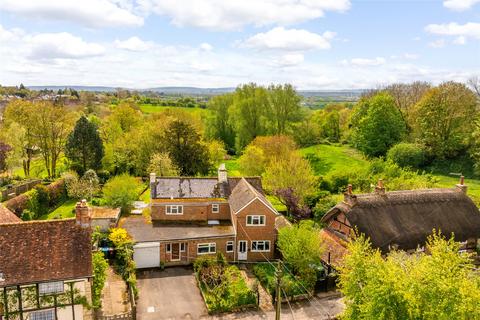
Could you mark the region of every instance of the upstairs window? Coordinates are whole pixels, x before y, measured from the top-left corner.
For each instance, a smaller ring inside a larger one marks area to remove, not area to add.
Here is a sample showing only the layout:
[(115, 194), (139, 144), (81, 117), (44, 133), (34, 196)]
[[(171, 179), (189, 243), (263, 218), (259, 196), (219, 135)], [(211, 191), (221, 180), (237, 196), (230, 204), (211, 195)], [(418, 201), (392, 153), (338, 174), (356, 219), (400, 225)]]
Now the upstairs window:
[(166, 205), (166, 214), (169, 215), (182, 215), (183, 213), (183, 205)]
[(264, 226), (265, 224), (265, 215), (248, 215), (246, 219), (246, 225), (249, 226)]
[(219, 204), (212, 204), (212, 213), (219, 213)]
[(39, 285), (39, 294), (42, 295), (56, 294), (63, 293), (64, 291), (64, 285), (63, 281), (55, 281), (57, 282), (53, 282), (41, 283)]

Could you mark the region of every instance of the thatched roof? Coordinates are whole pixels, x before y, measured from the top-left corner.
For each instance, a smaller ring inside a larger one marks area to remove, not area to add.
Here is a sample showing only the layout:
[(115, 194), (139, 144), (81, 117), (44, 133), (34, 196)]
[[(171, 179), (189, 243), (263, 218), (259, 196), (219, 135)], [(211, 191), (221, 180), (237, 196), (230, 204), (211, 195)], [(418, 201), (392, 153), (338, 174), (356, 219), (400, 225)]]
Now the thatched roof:
[(472, 200), (461, 190), (455, 189), (436, 189), (400, 191), (354, 195), (350, 195), (350, 202), (347, 195), (345, 201), (331, 209), (323, 218), (322, 222), (327, 222), (341, 212), (345, 214), (351, 225), (356, 227), (358, 231), (369, 237), (374, 247), (380, 248), (384, 252), (388, 251), (390, 246), (396, 245), (400, 249), (414, 249), (419, 245), (423, 245), (433, 229), (440, 230), (444, 235), (449, 236), (453, 233), (457, 241), (464, 241), (470, 238), (480, 238), (480, 212)]

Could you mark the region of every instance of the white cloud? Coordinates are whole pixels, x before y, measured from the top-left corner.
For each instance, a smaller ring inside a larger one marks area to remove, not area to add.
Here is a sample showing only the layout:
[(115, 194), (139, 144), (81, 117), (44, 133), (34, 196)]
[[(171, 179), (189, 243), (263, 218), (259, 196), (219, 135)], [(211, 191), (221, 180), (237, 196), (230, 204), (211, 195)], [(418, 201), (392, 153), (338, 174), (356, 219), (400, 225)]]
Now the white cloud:
[(476, 3), (480, 3), (480, 0), (443, 0), (443, 5), (447, 8), (456, 11), (463, 11), (469, 9), (475, 5)]
[(128, 10), (126, 5), (122, 1), (110, 0), (83, 0), (81, 1), (73, 0), (0, 0), (0, 11), (9, 12), (31, 18), (38, 18), (50, 21), (67, 21), (79, 24), (88, 27), (98, 28), (100, 27), (139, 26), (143, 25), (143, 18)]
[(209, 51), (213, 50), (213, 46), (208, 43), (203, 43), (200, 45), (200, 49), (204, 51)]
[(31, 47), (30, 57), (36, 59), (42, 60), (43, 59), (71, 59), (91, 57), (101, 55), (105, 52), (105, 48), (99, 44), (86, 42), (79, 38), (63, 31), (62, 33), (46, 33), (33, 36), (26, 39)]
[(425, 27), (425, 30), (430, 33), (439, 35), (450, 36), (463, 36), (467, 38), (470, 37), (480, 39), (480, 23), (470, 22), (462, 25), (457, 23), (439, 24), (431, 24)]
[(288, 25), (303, 22), (322, 17), (326, 11), (331, 11), (344, 12), (350, 8), (350, 0), (284, 0), (280, 1), (276, 0), (184, 0), (180, 1), (174, 0), (139, 0), (139, 9), (146, 14), (153, 13), (170, 17), (173, 24), (179, 26), (191, 26), (204, 28), (214, 30), (238, 30), (247, 25), (260, 26), (264, 26), (276, 24), (283, 25)]
[(322, 34), (322, 35), (314, 33), (301, 29), (286, 29), (282, 27), (277, 27), (265, 33), (259, 33), (249, 38), (242, 43), (242, 46), (262, 50), (269, 49), (291, 51), (302, 51), (314, 49), (328, 49), (332, 46), (329, 41), (335, 36), (335, 33), (327, 31)]
[(145, 51), (151, 49), (154, 45), (154, 43), (150, 41), (144, 41), (139, 38), (135, 36), (133, 36), (123, 41), (119, 40), (115, 40), (114, 45), (118, 48), (127, 50), (132, 51)]
[(436, 48), (441, 48), (445, 46), (446, 45), (446, 41), (443, 39), (439, 39), (434, 41), (433, 41), (429, 43), (428, 44), (429, 47)]
[(342, 60), (341, 63), (342, 65), (347, 66), (367, 67), (378, 66), (382, 65), (386, 63), (386, 59), (382, 57), (371, 58), (355, 58), (348, 60)]
[(304, 60), (304, 55), (300, 53), (289, 53), (291, 54), (286, 54), (282, 56), (278, 59), (274, 60), (274, 64), (278, 66), (285, 67), (293, 66), (301, 64)]
[(417, 54), (405, 53), (403, 56), (405, 59), (414, 60), (418, 59), (419, 56)]
[(456, 38), (455, 39), (453, 42), (454, 44), (461, 45), (465, 45), (466, 43), (466, 37), (462, 36), (460, 36)]

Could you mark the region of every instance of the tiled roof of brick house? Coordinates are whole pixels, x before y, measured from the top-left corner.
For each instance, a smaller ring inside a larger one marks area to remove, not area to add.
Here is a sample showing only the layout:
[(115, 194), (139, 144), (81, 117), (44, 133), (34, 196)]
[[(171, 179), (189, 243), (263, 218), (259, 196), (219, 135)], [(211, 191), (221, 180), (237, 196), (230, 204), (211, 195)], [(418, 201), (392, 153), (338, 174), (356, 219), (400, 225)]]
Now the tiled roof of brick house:
[[(184, 198), (227, 198), (230, 196), (231, 192), (242, 178), (228, 178), (226, 183), (222, 183), (218, 181), (217, 177), (206, 178), (192, 177), (156, 177), (155, 188), (152, 188), (152, 199)], [(259, 192), (263, 194), (263, 191), (260, 177), (247, 177), (246, 180)]]
[(276, 213), (276, 211), (267, 199), (266, 199), (264, 194), (260, 192), (249, 183), (246, 179), (242, 178), (236, 185), (232, 191), (228, 201), (233, 212), (237, 213), (248, 204), (255, 199), (258, 199), (264, 203), (269, 208)]
[(0, 225), (0, 271), (3, 275), (4, 280), (0, 282), (0, 287), (18, 284), (37, 283), (37, 282), (86, 278), (92, 276), (91, 239), (91, 229), (77, 225), (75, 218), (59, 220), (20, 222)]
[(19, 222), (22, 220), (18, 217), (12, 212), (7, 208), (2, 205), (0, 205), (0, 224), (10, 223)]

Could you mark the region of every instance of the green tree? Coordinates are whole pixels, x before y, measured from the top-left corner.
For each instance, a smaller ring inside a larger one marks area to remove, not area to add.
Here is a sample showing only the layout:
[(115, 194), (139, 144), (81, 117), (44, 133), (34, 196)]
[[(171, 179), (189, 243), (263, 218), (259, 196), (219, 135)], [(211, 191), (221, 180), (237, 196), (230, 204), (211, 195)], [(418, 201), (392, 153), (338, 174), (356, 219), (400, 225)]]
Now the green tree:
[(69, 134), (66, 145), (65, 153), (66, 157), (72, 161), (74, 168), (79, 169), (83, 173), (90, 169), (98, 170), (101, 166), (101, 162), (104, 152), (103, 144), (96, 125), (88, 120), (85, 116), (81, 116), (76, 123), (73, 131)]
[(313, 192), (316, 181), (316, 178), (312, 170), (308, 161), (295, 152), (293, 152), (286, 158), (272, 161), (266, 168), (263, 178), (263, 182), (266, 189), (271, 192), (275, 193), (281, 190), (292, 189), (294, 195), (302, 201), (304, 197)]
[(392, 161), (401, 167), (420, 168), (420, 166), (424, 164), (425, 158), (425, 153), (422, 146), (417, 144), (407, 143), (399, 143), (394, 146), (388, 151), (387, 155), (387, 159)]
[(268, 120), (271, 133), (277, 135), (286, 134), (292, 123), (300, 121), (302, 116), (300, 102), (300, 98), (291, 84), (285, 84), (283, 85), (272, 85), (268, 87)]
[(430, 89), (418, 103), (415, 108), (415, 122), (414, 135), (421, 143), (425, 145), (430, 155), (440, 158), (446, 158), (455, 156), (461, 151), (469, 147), (472, 141), (472, 133), (475, 127), (475, 120), (479, 113), (477, 106), (477, 99), (474, 93), (463, 84), (454, 82), (446, 82), (434, 88)]
[(339, 287), (345, 298), (346, 308), (343, 315), (343, 319), (466, 319), (480, 319), (479, 301), (480, 297), (480, 280), (474, 269), (470, 255), (465, 253), (459, 253), (460, 245), (452, 238), (447, 240), (438, 233), (434, 233), (427, 241), (426, 250), (429, 254), (418, 252), (414, 254), (408, 254), (402, 251), (392, 251), (384, 259), (379, 250), (372, 249), (370, 242), (362, 235), (348, 244), (348, 253), (340, 270)]
[(200, 136), (190, 124), (177, 120), (175, 120), (168, 126), (162, 139), (162, 141), (169, 155), (176, 167), (178, 167), (181, 175), (186, 176), (193, 176), (199, 174), (207, 174), (211, 168), (208, 151), (206, 146), (202, 144)]
[(353, 125), (352, 140), (353, 144), (360, 150), (367, 155), (373, 157), (385, 155), (389, 148), (402, 139), (405, 133), (405, 124), (400, 113), (395, 105), (392, 97), (386, 93), (379, 93), (368, 99), (362, 99), (355, 107), (352, 117), (352, 127)]
[(229, 150), (234, 150), (235, 146), (235, 134), (234, 127), (230, 118), (229, 110), (233, 103), (234, 95), (231, 93), (213, 97), (208, 103), (208, 109), (212, 111), (212, 116), (208, 119), (207, 124), (207, 134), (210, 138), (219, 139), (224, 142), (224, 143)]
[(310, 270), (312, 265), (317, 265), (321, 263), (321, 255), (323, 251), (322, 242), (320, 235), (320, 229), (317, 228), (312, 221), (306, 220), (300, 221), (300, 223), (282, 228), (279, 231), (277, 244), (285, 262), (293, 268), (294, 273), (301, 274)]
[(112, 178), (104, 185), (103, 190), (103, 196), (109, 206), (114, 207), (120, 207), (123, 213), (127, 213), (131, 207), (132, 203), (137, 199), (141, 190), (141, 183), (134, 177), (130, 176), (126, 174), (121, 174), (123, 175), (116, 176)]
[(268, 107), (268, 94), (265, 88), (260, 87), (253, 83), (240, 86), (235, 91), (232, 108), (230, 108), (230, 112), (232, 120), (235, 125), (236, 139), (236, 150), (240, 151), (256, 137), (266, 133), (265, 115)]
[(225, 160), (226, 152), (224, 144), (221, 140), (211, 140), (206, 143), (209, 155), (210, 163), (211, 163), (216, 166), (217, 166), (222, 162)]
[(154, 173), (159, 176), (178, 176), (179, 172), (178, 168), (175, 166), (167, 153), (156, 153), (151, 158), (148, 170), (149, 172)]
[(259, 176), (263, 174), (265, 170), (266, 158), (263, 150), (255, 145), (249, 144), (245, 149), (242, 155), (238, 161), (240, 170), (244, 175), (255, 176)]

